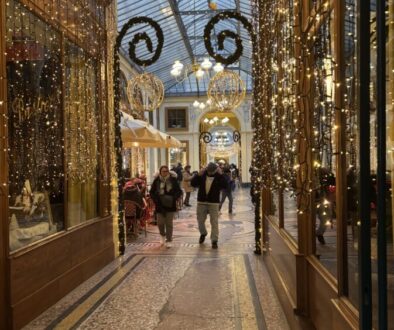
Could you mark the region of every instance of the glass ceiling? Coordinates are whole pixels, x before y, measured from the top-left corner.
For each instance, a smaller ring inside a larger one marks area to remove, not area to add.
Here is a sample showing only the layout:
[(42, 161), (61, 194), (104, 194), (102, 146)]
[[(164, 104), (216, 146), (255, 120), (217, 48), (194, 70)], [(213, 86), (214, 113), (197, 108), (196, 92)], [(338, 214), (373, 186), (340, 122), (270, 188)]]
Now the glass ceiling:
[[(167, 96), (176, 95), (184, 96), (200, 94), (201, 96), (205, 95), (209, 84), (209, 78), (205, 74), (203, 79), (197, 80), (194, 74), (189, 75), (182, 83), (177, 83), (170, 73), (174, 61), (179, 60), (186, 65), (192, 63), (194, 57), (200, 64), (204, 57), (208, 57), (203, 38), (204, 27), (211, 18), (221, 11), (226, 10), (237, 11), (251, 20), (251, 5), (250, 0), (217, 0), (217, 10), (209, 10), (208, 0), (118, 0), (118, 32), (131, 17), (146, 16), (152, 18), (160, 24), (164, 34), (164, 46), (160, 57), (157, 62), (145, 69), (159, 77), (164, 83)], [(251, 58), (252, 52), (249, 34), (236, 20), (230, 20), (221, 21), (215, 25), (216, 34), (225, 29), (240, 33), (244, 46), (243, 54), (238, 63), (233, 64), (230, 68), (238, 72), (245, 83), (249, 92), (252, 90), (252, 71)], [(136, 33), (143, 31), (148, 33), (152, 40), (155, 48), (157, 41), (154, 30), (145, 24), (139, 24), (130, 29), (123, 39), (121, 50), (124, 54), (128, 54), (128, 44)], [(140, 42), (137, 47), (137, 55), (143, 59), (152, 57), (144, 43)], [(221, 54), (233, 53), (235, 49), (234, 40), (226, 38), (225, 47)], [(210, 57), (211, 62), (215, 64), (214, 60)], [(215, 45), (216, 38), (212, 37)]]

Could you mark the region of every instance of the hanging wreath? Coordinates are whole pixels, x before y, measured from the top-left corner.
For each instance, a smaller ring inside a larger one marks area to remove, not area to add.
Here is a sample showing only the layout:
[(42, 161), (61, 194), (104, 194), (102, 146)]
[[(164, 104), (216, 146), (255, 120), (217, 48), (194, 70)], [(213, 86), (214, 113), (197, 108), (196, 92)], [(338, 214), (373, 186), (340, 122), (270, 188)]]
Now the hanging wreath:
[(200, 140), (202, 139), (204, 143), (208, 144), (209, 143), (212, 141), (212, 134), (208, 132), (202, 132), (200, 135)]
[(236, 129), (233, 133), (233, 141), (235, 142), (239, 142), (241, 138), (240, 132), (237, 130)]
[(240, 36), (233, 31), (229, 30), (224, 30), (220, 32), (217, 36), (218, 42), (218, 50), (224, 50), (224, 42), (226, 38), (230, 38), (235, 40), (236, 48), (236, 52), (226, 57), (216, 53), (212, 44), (211, 37), (212, 32), (215, 26), (219, 21), (229, 19), (235, 19), (241, 22), (248, 31), (251, 37), (252, 41), (252, 46), (255, 47), (257, 38), (252, 25), (247, 18), (240, 14), (235, 12), (229, 11), (225, 11), (216, 15), (209, 21), (205, 27), (204, 32), (204, 40), (205, 46), (210, 56), (214, 58), (216, 61), (228, 66), (236, 62), (242, 56), (243, 50), (242, 40)]
[(156, 62), (159, 58), (161, 54), (164, 43), (164, 35), (162, 30), (160, 26), (157, 22), (152, 19), (148, 17), (136, 17), (129, 20), (122, 28), (117, 38), (116, 45), (115, 49), (120, 49), (122, 39), (130, 28), (135, 25), (140, 24), (148, 24), (155, 30), (158, 43), (155, 51), (153, 56), (149, 59), (145, 60), (141, 59), (136, 56), (136, 48), (137, 44), (141, 41), (145, 41), (148, 50), (151, 54), (153, 51), (153, 44), (151, 39), (147, 33), (143, 32), (137, 33), (129, 43), (129, 49), (128, 53), (131, 60), (138, 65), (143, 66), (148, 66)]

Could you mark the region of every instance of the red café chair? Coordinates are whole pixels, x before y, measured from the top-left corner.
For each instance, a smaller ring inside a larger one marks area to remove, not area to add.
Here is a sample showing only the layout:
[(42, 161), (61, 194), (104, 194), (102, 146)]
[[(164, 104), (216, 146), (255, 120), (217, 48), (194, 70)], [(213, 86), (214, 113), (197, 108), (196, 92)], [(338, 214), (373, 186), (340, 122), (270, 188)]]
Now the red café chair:
[[(133, 231), (131, 232), (136, 236), (138, 236), (140, 227), (141, 227), (141, 222), (145, 232), (145, 237), (147, 236), (147, 232), (146, 221), (144, 221), (144, 220), (146, 216), (146, 210), (145, 208), (141, 208), (136, 202), (128, 200), (125, 200), (124, 203), (126, 226), (127, 232)], [(140, 212), (139, 217), (137, 211), (139, 208)]]

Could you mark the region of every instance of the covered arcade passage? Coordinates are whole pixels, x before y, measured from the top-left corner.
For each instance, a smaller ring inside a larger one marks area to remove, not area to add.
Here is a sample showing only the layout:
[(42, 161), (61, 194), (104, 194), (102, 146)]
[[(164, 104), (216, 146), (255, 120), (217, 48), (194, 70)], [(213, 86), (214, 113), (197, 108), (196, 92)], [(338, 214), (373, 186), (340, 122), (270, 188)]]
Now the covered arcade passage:
[[(394, 288), (393, 169), (394, 1), (366, 0), (325, 1), (289, 0), (91, 0), (12, 0), (0, 2), (0, 292), (0, 329), (40, 328), (263, 329), (393, 329)], [(218, 214), (219, 235), (205, 236), (201, 210), (209, 210), (208, 232), (215, 231)], [(205, 178), (199, 189), (216, 191), (214, 198), (191, 188), (189, 178)], [(173, 235), (163, 235), (163, 220), (168, 231), (173, 223)]]

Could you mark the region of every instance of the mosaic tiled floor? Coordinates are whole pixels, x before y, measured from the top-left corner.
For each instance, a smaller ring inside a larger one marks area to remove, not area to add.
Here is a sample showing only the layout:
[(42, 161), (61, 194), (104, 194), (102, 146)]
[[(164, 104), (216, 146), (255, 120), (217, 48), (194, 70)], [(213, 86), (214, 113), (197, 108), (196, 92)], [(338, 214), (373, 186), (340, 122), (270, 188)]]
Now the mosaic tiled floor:
[[(225, 212), (228, 208), (227, 204), (223, 204), (223, 213), (220, 217), (220, 229), (219, 250), (212, 250), (209, 239), (203, 244), (198, 244), (199, 236), (195, 213), (195, 193), (191, 201), (194, 206), (181, 211), (175, 220), (173, 246), (169, 248), (160, 246), (157, 226), (149, 226), (147, 238), (142, 235), (136, 240), (128, 242), (126, 254), (103, 269), (25, 327), (25, 329), (154, 329), (159, 330), (188, 329), (192, 330), (267, 329), (289, 329), (285, 316), (280, 306), (262, 258), (253, 254), (254, 231), (253, 212), (247, 190), (237, 190), (234, 205), (235, 214), (231, 215)], [(210, 232), (208, 219), (207, 226)]]

